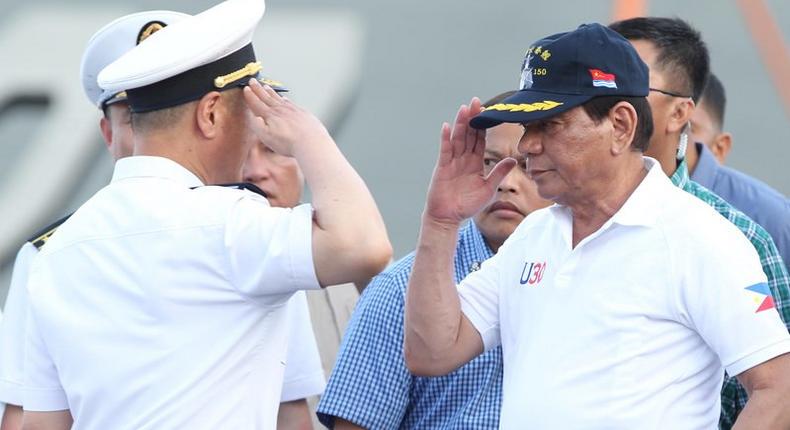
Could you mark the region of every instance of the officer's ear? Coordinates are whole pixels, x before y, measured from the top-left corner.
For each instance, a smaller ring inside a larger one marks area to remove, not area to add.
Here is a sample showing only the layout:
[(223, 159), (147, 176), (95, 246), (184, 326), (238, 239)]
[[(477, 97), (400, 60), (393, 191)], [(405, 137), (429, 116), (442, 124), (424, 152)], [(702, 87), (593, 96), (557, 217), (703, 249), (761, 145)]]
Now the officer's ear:
[(611, 108), (608, 116), (613, 128), (613, 136), (611, 150), (613, 155), (621, 154), (629, 151), (635, 135), (637, 123), (637, 114), (635, 108), (629, 103), (624, 101), (620, 101)]
[(205, 95), (198, 101), (194, 115), (197, 128), (204, 138), (209, 139), (214, 139), (217, 135), (219, 131), (219, 124), (221, 113), (221, 93), (213, 91)]
[(100, 128), (103, 139), (106, 147), (110, 149), (112, 142), (113, 136), (111, 123), (108, 115), (104, 115), (100, 121)]

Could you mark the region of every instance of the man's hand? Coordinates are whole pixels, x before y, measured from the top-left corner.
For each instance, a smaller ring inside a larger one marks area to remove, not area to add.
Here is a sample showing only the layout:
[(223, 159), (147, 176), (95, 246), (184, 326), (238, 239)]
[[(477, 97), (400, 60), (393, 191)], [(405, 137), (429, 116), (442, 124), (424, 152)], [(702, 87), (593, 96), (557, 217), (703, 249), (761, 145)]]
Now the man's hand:
[(311, 113), (279, 95), (270, 86), (263, 86), (255, 79), (251, 79), (249, 86), (245, 87), (243, 91), (246, 104), (255, 116), (252, 122), (252, 128), (258, 138), (278, 154), (294, 157), (295, 145), (309, 145), (322, 140), (331, 141), (331, 137), (322, 123)]
[(469, 106), (464, 105), (459, 109), (452, 130), (447, 122), (442, 125), (441, 135), (440, 154), (433, 175), (427, 198), (425, 214), (426, 220), (455, 225), (479, 212), (493, 197), (499, 184), (516, 163), (515, 159), (507, 158), (499, 162), (487, 176), (485, 176), (483, 159), (485, 148), (485, 132), (471, 128), (468, 122), (481, 111), (480, 100), (474, 97)]

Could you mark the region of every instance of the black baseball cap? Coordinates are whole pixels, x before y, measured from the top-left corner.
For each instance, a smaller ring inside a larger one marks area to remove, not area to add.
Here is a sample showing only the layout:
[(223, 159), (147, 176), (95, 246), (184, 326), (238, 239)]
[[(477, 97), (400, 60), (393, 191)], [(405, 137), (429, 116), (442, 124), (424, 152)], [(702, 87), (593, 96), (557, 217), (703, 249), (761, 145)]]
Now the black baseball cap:
[(482, 129), (489, 128), (505, 122), (524, 123), (551, 117), (571, 109), (599, 96), (628, 96), (647, 97), (649, 90), (649, 75), (648, 68), (628, 40), (607, 27), (597, 23), (580, 25), (575, 31), (555, 34), (539, 40), (529, 47), (522, 64), (519, 91), (494, 105), (485, 107), (483, 112), (472, 119), (470, 124), (473, 128)]

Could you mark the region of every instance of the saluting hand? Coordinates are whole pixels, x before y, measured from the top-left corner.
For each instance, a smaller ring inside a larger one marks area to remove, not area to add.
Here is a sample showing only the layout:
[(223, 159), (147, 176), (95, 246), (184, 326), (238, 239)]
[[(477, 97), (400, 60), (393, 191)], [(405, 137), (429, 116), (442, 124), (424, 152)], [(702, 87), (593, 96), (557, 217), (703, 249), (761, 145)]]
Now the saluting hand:
[(485, 132), (469, 127), (469, 121), (481, 111), (480, 99), (473, 98), (469, 106), (461, 105), (452, 128), (446, 123), (442, 124), (440, 152), (429, 189), (424, 217), (442, 223), (457, 224), (479, 212), (493, 197), (499, 184), (516, 163), (515, 159), (509, 158), (501, 160), (486, 177), (484, 170)]
[(257, 79), (251, 79), (249, 85), (244, 88), (244, 98), (247, 105), (255, 116), (252, 123), (252, 128), (258, 138), (277, 153), (288, 156), (294, 156), (294, 145), (312, 145), (321, 140), (332, 140), (328, 132), (322, 123), (311, 113), (278, 94), (270, 86), (262, 86)]

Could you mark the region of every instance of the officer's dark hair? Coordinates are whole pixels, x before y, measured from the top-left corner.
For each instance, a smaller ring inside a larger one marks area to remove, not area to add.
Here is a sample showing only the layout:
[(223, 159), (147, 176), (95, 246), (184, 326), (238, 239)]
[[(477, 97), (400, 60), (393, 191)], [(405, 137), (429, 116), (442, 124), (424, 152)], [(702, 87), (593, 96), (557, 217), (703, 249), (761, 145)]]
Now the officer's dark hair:
[(482, 107), (489, 107), (502, 102), (505, 99), (516, 93), (518, 91), (513, 90), (512, 91), (508, 91), (497, 95), (482, 103)]
[[(178, 123), (189, 110), (200, 102), (200, 99), (182, 104), (157, 110), (141, 113), (131, 113), (131, 120), (132, 130), (136, 133), (144, 134), (148, 132), (167, 129)], [(221, 92), (223, 99), (228, 101), (229, 108), (233, 111), (233, 115), (241, 117), (246, 106), (240, 87)]]
[(646, 97), (634, 97), (618, 96), (602, 96), (596, 97), (583, 104), (582, 107), (589, 117), (597, 124), (601, 122), (609, 113), (614, 106), (620, 102), (627, 102), (633, 106), (637, 115), (637, 123), (633, 141), (631, 145), (632, 150), (643, 152), (647, 150), (653, 130), (652, 112)]
[(707, 83), (702, 94), (700, 104), (703, 104), (705, 111), (707, 111), (716, 124), (719, 129), (722, 129), (724, 122), (724, 118), (726, 107), (726, 92), (720, 80), (712, 72), (708, 78)]
[(710, 63), (708, 50), (699, 33), (686, 22), (678, 18), (644, 17), (638, 17), (613, 23), (609, 27), (631, 41), (642, 40), (652, 42), (658, 52), (656, 65), (662, 72), (666, 72), (671, 79), (667, 82), (675, 82), (678, 88), (661, 88), (661, 89), (690, 95), (695, 102), (699, 101), (710, 71)]
[(140, 113), (131, 112), (131, 124), (133, 132), (137, 134), (146, 134), (150, 132), (167, 129), (179, 122), (189, 106), (196, 104), (198, 102), (191, 102), (163, 109)]

